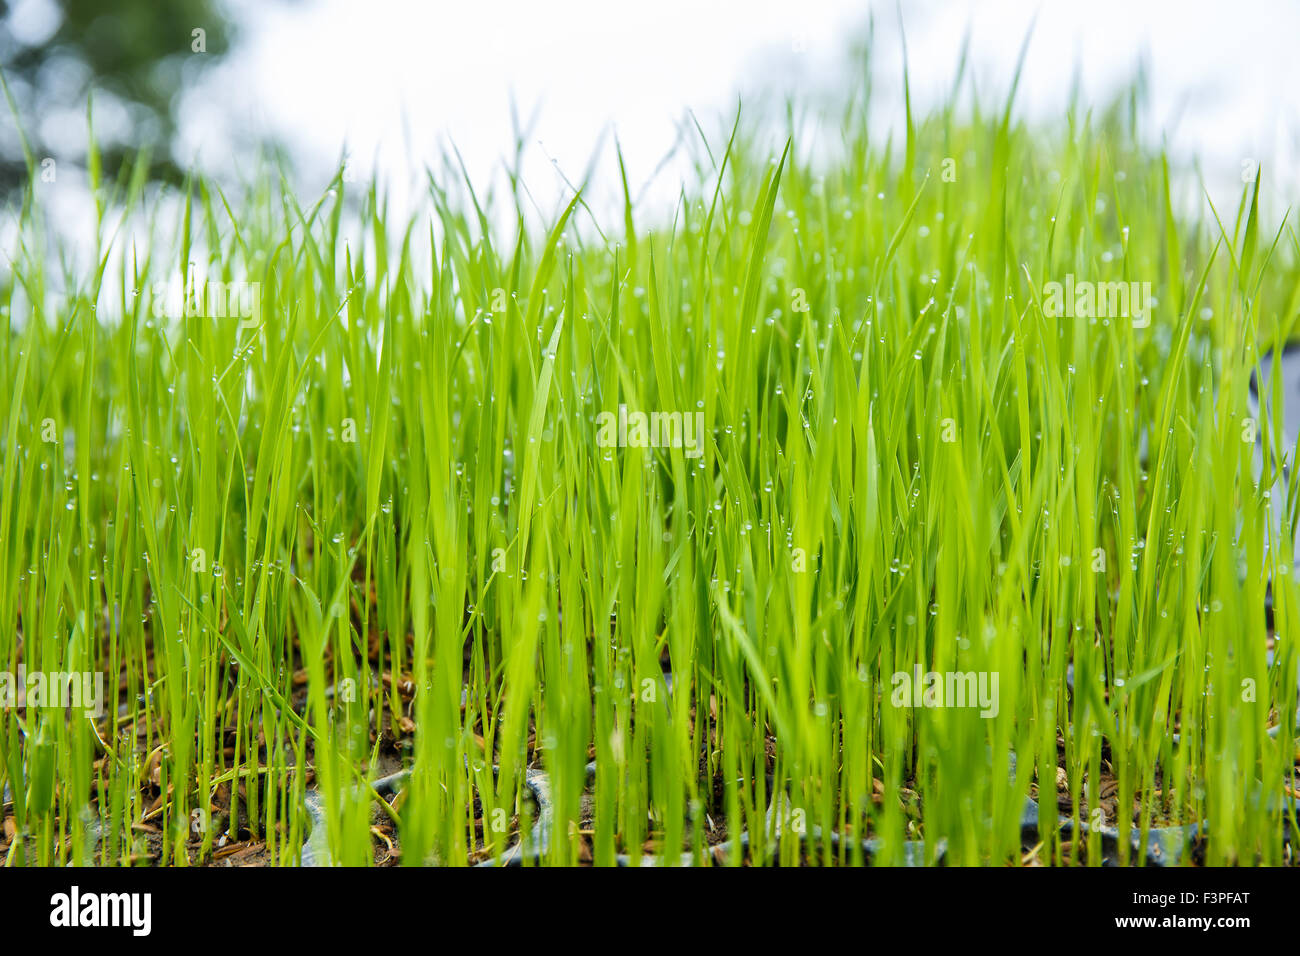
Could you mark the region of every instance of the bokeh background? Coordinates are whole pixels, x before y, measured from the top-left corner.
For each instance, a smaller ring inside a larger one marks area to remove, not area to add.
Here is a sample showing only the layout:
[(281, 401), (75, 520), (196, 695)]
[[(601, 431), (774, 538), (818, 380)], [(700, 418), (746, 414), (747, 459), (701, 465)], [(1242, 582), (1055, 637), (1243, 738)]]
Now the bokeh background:
[[(876, 4), (843, 0), (666, 0), (640, 4), (587, 0), (365, 0), (17, 0), (0, 3), (0, 60), (36, 157), (56, 160), (59, 186), (40, 197), (63, 223), (83, 223), (89, 204), (84, 188), (87, 94), (93, 87), (95, 123), (110, 175), (126, 155), (147, 146), (160, 181), (176, 181), (190, 165), (231, 180), (258, 174), (263, 156), (277, 152), (304, 193), (323, 189), (344, 154), (358, 180), (378, 172), (396, 204), (418, 202), (426, 174), (454, 144), (477, 183), (499, 177), (518, 130), (526, 130), (525, 181), (542, 211), (593, 167), (592, 204), (616, 186), (615, 137), (624, 152), (633, 189), (646, 203), (673, 201), (686, 171), (675, 145), (696, 116), (711, 133), (730, 121), (738, 101), (749, 109), (794, 93), (805, 103), (833, 101), (863, 64), (852, 56), (872, 23), (873, 110), (884, 135), (900, 123), (904, 33), (915, 107), (921, 110), (946, 95), (965, 41), (980, 96), (1005, 96), (1023, 40), (1030, 37), (1018, 107), (1030, 116), (1058, 117), (1076, 83), (1084, 104), (1101, 104), (1140, 74), (1144, 77), (1148, 135), (1195, 173), (1192, 187), (1231, 204), (1240, 191), (1242, 163), (1263, 163), (1267, 200), (1280, 210), (1300, 196), (1300, 5), (1292, 0), (1099, 0), (1085, 4), (995, 0), (917, 0)], [(6, 111), (0, 126), (0, 183), (12, 217), (14, 191), (26, 178), (17, 128)], [(833, 141), (833, 128), (812, 131)]]

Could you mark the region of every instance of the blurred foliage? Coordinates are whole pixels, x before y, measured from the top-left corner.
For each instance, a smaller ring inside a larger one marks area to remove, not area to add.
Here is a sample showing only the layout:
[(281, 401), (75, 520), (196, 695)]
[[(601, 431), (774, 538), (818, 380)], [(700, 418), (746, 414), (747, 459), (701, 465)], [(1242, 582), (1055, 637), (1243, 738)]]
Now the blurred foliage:
[[(107, 175), (111, 176), (141, 149), (149, 151), (153, 177), (175, 181), (181, 174), (173, 144), (181, 91), (228, 52), (236, 29), (221, 6), (209, 0), (116, 0), (108, 5), (99, 0), (0, 0), (0, 64), (16, 101), (23, 132), (37, 158), (78, 161), (84, 153), (85, 135), (74, 138), (81, 155), (67, 155), (63, 136), (49, 136), (50, 123), (80, 121), (83, 127), (87, 95), (94, 89), (96, 130)], [(27, 174), (18, 137), (6, 115), (7, 132), (0, 133), (0, 191), (7, 194), (24, 184)], [(100, 124), (103, 115), (120, 121)]]

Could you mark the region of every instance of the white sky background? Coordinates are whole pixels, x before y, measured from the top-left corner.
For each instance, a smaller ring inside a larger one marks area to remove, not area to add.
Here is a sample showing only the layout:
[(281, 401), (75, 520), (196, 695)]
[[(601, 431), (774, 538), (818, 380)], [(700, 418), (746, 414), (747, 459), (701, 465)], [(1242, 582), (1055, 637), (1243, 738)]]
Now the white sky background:
[[(901, 62), (895, 4), (844, 0), (683, 0), (630, 3), (620, 0), (311, 0), (289, 3), (231, 0), (246, 42), (183, 101), (183, 157), (249, 168), (239, 144), (262, 131), (277, 133), (295, 149), (309, 193), (324, 186), (346, 141), (359, 178), (378, 168), (401, 203), (450, 140), (460, 149), (477, 184), (485, 181), (511, 149), (511, 95), (524, 122), (540, 107), (525, 169), (528, 188), (548, 212), (564, 190), (548, 156), (575, 182), (581, 177), (604, 131), (618, 134), (636, 193), (674, 143), (687, 107), (714, 134), (746, 90), (831, 91), (846, 85), (843, 72), (847, 45), (873, 8), (877, 19), (877, 104), (886, 123), (901, 115)], [(1004, 95), (1024, 34), (1037, 14), (1018, 104), (1035, 116), (1059, 115), (1078, 65), (1087, 103), (1102, 103), (1107, 92), (1127, 81), (1144, 52), (1152, 81), (1152, 138), (1165, 132), (1179, 156), (1200, 156), (1212, 194), (1231, 203), (1240, 192), (1242, 159), (1265, 162), (1265, 188), (1278, 208), (1300, 204), (1300, 4), (1292, 0), (1091, 0), (1087, 3), (1016, 0), (903, 0), (914, 102), (920, 111), (948, 91), (964, 35), (971, 28), (972, 65), (982, 96)], [(682, 173), (671, 165), (650, 185), (649, 198), (672, 201)], [(611, 193), (617, 170), (612, 137), (606, 136), (598, 165)]]
[[(537, 111), (524, 168), (524, 182), (546, 218), (553, 217), (568, 191), (550, 160), (574, 182), (581, 179), (598, 145), (596, 175), (586, 197), (604, 225), (621, 222), (613, 133), (623, 149), (641, 223), (667, 212), (688, 172), (683, 154), (653, 175), (692, 111), (718, 144), (740, 96), (764, 90), (832, 100), (847, 91), (846, 52), (875, 10), (874, 109), (880, 131), (901, 129), (902, 105), (898, 9), (892, 0), (436, 0), (224, 0), (242, 34), (234, 51), (181, 96), (179, 158), (216, 173), (257, 173), (255, 145), (264, 134), (288, 143), (301, 174), (300, 193), (312, 199), (328, 184), (345, 142), (358, 180), (378, 172), (400, 214), (428, 198), (423, 169), (437, 166), (445, 144), (456, 143), (478, 188), (488, 183), (512, 149), (511, 97), (524, 123)], [(971, 71), (984, 101), (1004, 97), (1025, 32), (1035, 23), (1017, 106), (1035, 118), (1059, 121), (1077, 66), (1086, 103), (1102, 105), (1145, 57), (1153, 93), (1145, 131), (1154, 145), (1167, 137), (1176, 161), (1199, 160), (1211, 195), (1225, 218), (1236, 212), (1243, 159), (1264, 163), (1263, 197), (1275, 223), (1286, 208), (1300, 206), (1300, 0), (901, 0), (915, 110), (922, 112), (948, 94), (965, 32), (971, 32)], [(84, 146), (84, 113), (81, 107), (39, 119), (59, 158), (59, 181), (41, 195), (56, 220), (73, 236), (93, 234), (92, 206), (74, 158)], [(13, 29), (40, 37), (57, 27), (57, 12), (47, 0), (16, 0)], [(1183, 177), (1183, 197), (1205, 211), (1195, 177)], [(97, 126), (112, 124), (111, 104), (97, 100)], [(14, 226), (0, 218), (0, 236), (9, 237)]]

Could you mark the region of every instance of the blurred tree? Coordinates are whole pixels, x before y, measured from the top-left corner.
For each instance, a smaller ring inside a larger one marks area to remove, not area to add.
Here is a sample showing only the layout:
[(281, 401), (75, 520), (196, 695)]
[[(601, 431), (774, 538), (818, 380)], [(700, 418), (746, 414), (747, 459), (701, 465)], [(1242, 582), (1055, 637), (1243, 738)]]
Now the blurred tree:
[[(235, 27), (214, 1), (205, 0), (0, 0), (0, 65), (16, 102), (21, 124), (39, 166), (45, 158), (79, 163), (85, 156), (85, 112), (87, 95), (93, 87), (96, 138), (101, 150), (106, 176), (114, 176), (122, 163), (144, 147), (150, 151), (152, 176), (174, 181), (182, 175), (173, 148), (180, 92), (229, 50)], [(25, 183), (27, 174), (18, 133), (6, 104), (0, 104), (6, 116), (0, 127), (0, 194), (7, 195)]]

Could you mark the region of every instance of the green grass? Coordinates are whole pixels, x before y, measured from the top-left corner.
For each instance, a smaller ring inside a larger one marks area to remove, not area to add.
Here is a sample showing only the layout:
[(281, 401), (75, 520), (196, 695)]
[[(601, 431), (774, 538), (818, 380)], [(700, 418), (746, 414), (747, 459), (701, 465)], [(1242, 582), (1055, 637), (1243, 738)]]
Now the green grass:
[[(146, 189), (143, 164), (108, 181), (89, 163), (99, 216), (91, 268), (70, 267), (45, 224), (37, 165), (1, 271), (0, 668), (107, 672), (107, 716), (98, 722), (54, 708), (0, 709), (0, 781), (13, 791), (2, 847), (7, 865), (199, 863), (237, 842), (271, 865), (296, 862), (306, 836), (305, 790), (321, 788), (331, 857), (355, 865), (386, 859), (459, 865), (503, 852), (526, 824), (525, 767), (549, 772), (557, 821), (544, 864), (684, 847), (703, 860), (710, 824), (750, 833), (753, 860), (776, 848), (767, 807), (785, 793), (812, 863), (863, 863), (860, 841), (817, 839), (831, 830), (880, 840), (876, 863), (901, 863), (909, 839), (960, 864), (1099, 861), (1100, 840), (1046, 827), (1035, 853), (1020, 847), (1020, 809), (1039, 778), (1050, 809), (1062, 767), (1069, 815), (1086, 823), (1112, 779), (1121, 833), (1167, 820), (1209, 823), (1205, 862), (1295, 863), (1282, 841), (1282, 796), (1296, 785), (1296, 740), (1288, 716), (1296, 707), (1297, 592), (1289, 552), (1269, 536), (1270, 488), (1293, 514), (1297, 488), (1275, 474), (1293, 446), (1264, 403), (1258, 426), (1268, 472), (1258, 480), (1248, 387), (1261, 356), (1288, 339), (1300, 314), (1300, 241), (1291, 225), (1266, 230), (1254, 183), (1234, 211), (1173, 202), (1179, 174), (1139, 142), (1135, 97), (1091, 112), (1073, 103), (1054, 127), (1028, 127), (1007, 100), (913, 116), (896, 139), (867, 127), (865, 90), (822, 125), (843, 134), (834, 161), (769, 123), (739, 119), (689, 143), (696, 170), (672, 216), (653, 222), (629, 201), (622, 222), (596, 222), (579, 198), (538, 231), (523, 188), (477, 196), (450, 161), (430, 173), (427, 209), (403, 220), (387, 210), (381, 186), (336, 180), (317, 202), (297, 199), (273, 169), (235, 195), (197, 176), (177, 200)], [(209, 313), (155, 319), (147, 292), (193, 263), (214, 280), (260, 282), (260, 325)], [(1151, 283), (1158, 300), (1150, 324), (1050, 315), (1043, 289), (1066, 276)], [(914, 669), (998, 673), (999, 712), (892, 706), (891, 676)], [(600, 447), (597, 415), (628, 409), (703, 412), (704, 451)], [(412, 776), (377, 826), (363, 784), (402, 761)], [(1271, 583), (1276, 658), (1267, 667), (1266, 591)], [(800, 845), (780, 840), (777, 858), (794, 863)], [(326, 692), (354, 680), (355, 701)]]

